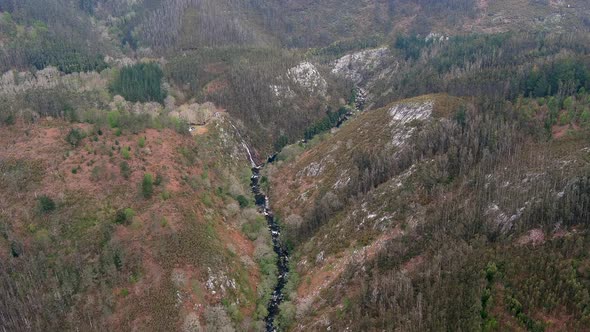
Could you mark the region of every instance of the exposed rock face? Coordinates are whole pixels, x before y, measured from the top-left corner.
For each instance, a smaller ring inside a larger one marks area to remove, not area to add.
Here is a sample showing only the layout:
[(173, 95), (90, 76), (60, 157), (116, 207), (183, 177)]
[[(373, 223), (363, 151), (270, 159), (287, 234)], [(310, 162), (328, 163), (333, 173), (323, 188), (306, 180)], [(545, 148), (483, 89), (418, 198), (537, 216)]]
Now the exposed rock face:
[(298, 65), (294, 67), (289, 70), (287, 76), (295, 83), (312, 93), (316, 93), (325, 96), (327, 93), (327, 83), (318, 70), (312, 63), (308, 62), (303, 62)]
[(311, 63), (306, 61), (301, 63), (296, 66), (289, 69), (285, 75), (281, 75), (277, 78), (278, 84), (272, 84), (268, 86), (272, 92), (279, 100), (284, 99), (294, 99), (297, 95), (297, 91), (303, 90), (305, 92), (313, 95), (325, 97), (327, 96), (328, 86), (327, 82), (323, 77), (317, 67)]
[(389, 82), (399, 73), (400, 65), (396, 57), (387, 47), (378, 48), (365, 50), (348, 54), (333, 62), (331, 72), (335, 75), (342, 77), (351, 81), (362, 91), (361, 102), (361, 109), (372, 109), (374, 100), (381, 98), (383, 94), (387, 94), (392, 91), (382, 91), (383, 87), (390, 86)]
[(214, 272), (208, 267), (208, 272), (209, 276), (206, 283), (206, 288), (210, 291), (212, 296), (219, 295), (225, 295), (227, 290), (231, 289), (235, 290), (237, 286), (236, 282), (233, 278), (229, 278), (223, 271), (218, 271)]
[(427, 101), (422, 103), (401, 103), (394, 106), (388, 111), (392, 119), (390, 124), (392, 127), (392, 141), (394, 146), (398, 147), (402, 146), (415, 130), (415, 128), (411, 126), (412, 122), (427, 120), (431, 116), (433, 109), (433, 101)]
[(361, 83), (366, 78), (364, 74), (366, 72), (370, 72), (376, 70), (381, 65), (384, 58), (390, 55), (389, 51), (386, 47), (381, 48), (366, 50), (346, 55), (334, 62), (333, 66), (332, 73), (343, 76), (351, 80), (357, 84)]
[(293, 98), (295, 97), (295, 93), (291, 90), (291, 88), (287, 86), (277, 85), (271, 85), (270, 87), (276, 97), (281, 98)]
[(321, 162), (317, 163), (315, 162), (313, 163), (312, 163), (303, 170), (301, 174), (302, 175), (298, 174), (298, 176), (304, 175), (308, 177), (315, 177), (320, 175), (323, 171), (324, 167)]
[(449, 40), (449, 37), (443, 34), (435, 32), (432, 32), (428, 34), (428, 35), (425, 39), (425, 41), (430, 42), (428, 41), (437, 42), (443, 42)]

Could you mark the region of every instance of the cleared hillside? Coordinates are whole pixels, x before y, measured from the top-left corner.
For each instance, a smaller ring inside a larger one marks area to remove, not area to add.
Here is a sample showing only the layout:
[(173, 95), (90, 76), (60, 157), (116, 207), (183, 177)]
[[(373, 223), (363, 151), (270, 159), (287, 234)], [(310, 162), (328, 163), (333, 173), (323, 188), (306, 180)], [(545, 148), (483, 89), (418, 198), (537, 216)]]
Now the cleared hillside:
[[(45, 119), (34, 124), (19, 123), (2, 129), (0, 155), (1, 212), (0, 217), (1, 312), (0, 325), (10, 330), (19, 330), (27, 324), (34, 330), (160, 330), (229, 328), (235, 324), (245, 329), (256, 329), (256, 319), (261, 320), (272, 283), (259, 269), (266, 264), (272, 266), (273, 258), (269, 235), (264, 230), (264, 220), (249, 206), (249, 171), (241, 143), (226, 120), (220, 119), (203, 128), (198, 136), (182, 135), (170, 129), (145, 129), (136, 134), (99, 125), (73, 124), (58, 120)], [(241, 230), (249, 226), (248, 237)]]

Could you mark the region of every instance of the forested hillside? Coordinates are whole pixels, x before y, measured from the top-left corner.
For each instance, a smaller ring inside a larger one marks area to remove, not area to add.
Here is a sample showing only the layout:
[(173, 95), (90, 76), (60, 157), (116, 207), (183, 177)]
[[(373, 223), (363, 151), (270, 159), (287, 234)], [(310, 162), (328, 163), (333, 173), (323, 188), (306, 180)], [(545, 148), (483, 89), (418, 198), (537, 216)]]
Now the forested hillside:
[(590, 6), (586, 0), (265, 0), (0, 0), (0, 330), (13, 331), (484, 331), (590, 331), (590, 234)]
[[(298, 330), (333, 328), (359, 330), (383, 329), (416, 331), (427, 330), (585, 330), (588, 318), (588, 279), (584, 269), (589, 262), (582, 248), (587, 247), (588, 199), (588, 130), (569, 122), (562, 131), (556, 123), (553, 136), (545, 129), (550, 116), (537, 101), (524, 99), (513, 104), (496, 100), (474, 103), (436, 95), (410, 99), (361, 115), (294, 156), (286, 154), (287, 162), (269, 170), (272, 198), (295, 255), (288, 302), (284, 303), (280, 324)], [(587, 95), (579, 94), (565, 99), (587, 100)]]
[[(183, 93), (171, 95), (181, 102), (195, 98), (197, 102), (214, 101), (244, 122), (243, 131), (257, 126), (263, 130), (248, 133), (254, 143), (266, 154), (279, 139), (294, 142), (310, 123), (318, 121), (328, 108), (337, 109), (343, 105), (339, 99), (349, 100), (352, 85), (333, 77), (330, 64), (314, 68), (329, 84), (326, 93), (312, 94), (284, 82), (290, 71), (312, 54), (316, 65), (364, 48), (388, 46), (394, 55), (382, 57), (379, 62), (386, 71), (375, 77), (370, 93), (381, 96), (376, 101), (378, 107), (395, 99), (433, 92), (448, 92), (456, 95), (475, 94), (474, 88), (483, 93), (513, 93), (517, 89), (491, 86), (516, 71), (518, 81), (509, 84), (520, 84), (531, 64), (526, 56), (545, 58), (571, 43), (583, 46), (588, 34), (587, 9), (582, 2), (556, 2), (505, 0), (492, 3), (467, 0), (437, 1), (344, 1), (312, 2), (175, 0), (171, 2), (153, 1), (95, 0), (7, 1), (0, 4), (3, 15), (0, 21), (2, 72), (14, 68), (40, 70), (52, 65), (65, 73), (97, 71), (130, 64), (134, 57), (166, 57), (162, 68), (170, 84)], [(482, 32), (521, 32), (515, 36), (506, 34), (493, 37), (465, 36), (465, 31)], [(406, 76), (419, 76), (415, 87), (404, 80)], [(480, 57), (459, 52), (480, 48)], [(563, 32), (566, 28), (569, 34), (545, 36), (548, 32)], [(502, 64), (502, 70), (493, 70), (498, 63)], [(447, 43), (440, 42), (456, 35)]]
[(278, 155), (279, 164), (266, 168), (271, 198), (295, 257), (279, 322), (283, 328), (296, 330), (325, 329), (431, 331), (446, 330), (527, 330), (538, 331), (587, 330), (589, 282), (585, 269), (589, 259), (578, 249), (587, 247), (589, 147), (588, 97), (590, 65), (584, 36), (502, 34), (428, 39), (400, 35), (391, 47), (358, 51), (331, 62), (334, 72), (355, 82), (370, 92), (368, 109), (331, 133), (319, 134), (310, 141), (287, 147)]

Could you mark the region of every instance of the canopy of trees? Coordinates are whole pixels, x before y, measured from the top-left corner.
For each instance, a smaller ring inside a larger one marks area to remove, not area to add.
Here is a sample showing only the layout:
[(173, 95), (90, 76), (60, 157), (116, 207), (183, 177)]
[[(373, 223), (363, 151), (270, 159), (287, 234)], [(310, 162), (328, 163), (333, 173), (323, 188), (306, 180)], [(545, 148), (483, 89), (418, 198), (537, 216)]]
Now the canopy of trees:
[(123, 96), (126, 100), (134, 102), (149, 102), (154, 101), (163, 103), (167, 93), (162, 89), (162, 83), (163, 73), (157, 63), (140, 63), (135, 65), (124, 67), (120, 72), (112, 83), (110, 87), (112, 93)]

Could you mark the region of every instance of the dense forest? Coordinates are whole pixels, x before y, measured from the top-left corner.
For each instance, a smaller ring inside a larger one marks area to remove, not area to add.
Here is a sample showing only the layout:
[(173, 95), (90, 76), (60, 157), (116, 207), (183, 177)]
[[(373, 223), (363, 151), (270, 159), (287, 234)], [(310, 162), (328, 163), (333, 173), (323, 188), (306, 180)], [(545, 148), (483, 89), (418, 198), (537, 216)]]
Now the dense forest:
[(163, 104), (167, 92), (163, 91), (162, 84), (163, 73), (158, 64), (148, 63), (142, 63), (135, 65), (122, 68), (113, 82), (110, 87), (110, 91), (114, 94), (122, 95), (127, 101), (136, 102), (148, 102), (155, 101)]
[(459, 96), (483, 96), (513, 99), (520, 95), (543, 97), (549, 95), (565, 96), (576, 92), (583, 87), (588, 90), (588, 61), (587, 34), (573, 35), (507, 33), (509, 34), (457, 36), (442, 42), (401, 35), (393, 42), (392, 49), (405, 58), (401, 70), (385, 79), (372, 82), (373, 93), (380, 96), (376, 101), (377, 106), (383, 105), (393, 99), (415, 96), (427, 93), (445, 92)]
[(18, 68), (23, 69), (32, 67), (38, 69), (42, 69), (50, 65), (57, 67), (62, 71), (67, 73), (100, 70), (105, 69), (104, 54), (111, 49), (107, 41), (103, 40), (97, 32), (91, 28), (90, 19), (79, 14), (79, 9), (73, 6), (67, 1), (41, 1), (27, 0), (14, 2), (10, 0), (0, 4), (0, 10), (3, 14), (0, 18), (0, 35), (8, 43), (4, 43), (0, 55), (0, 69), (4, 72), (11, 68)]

